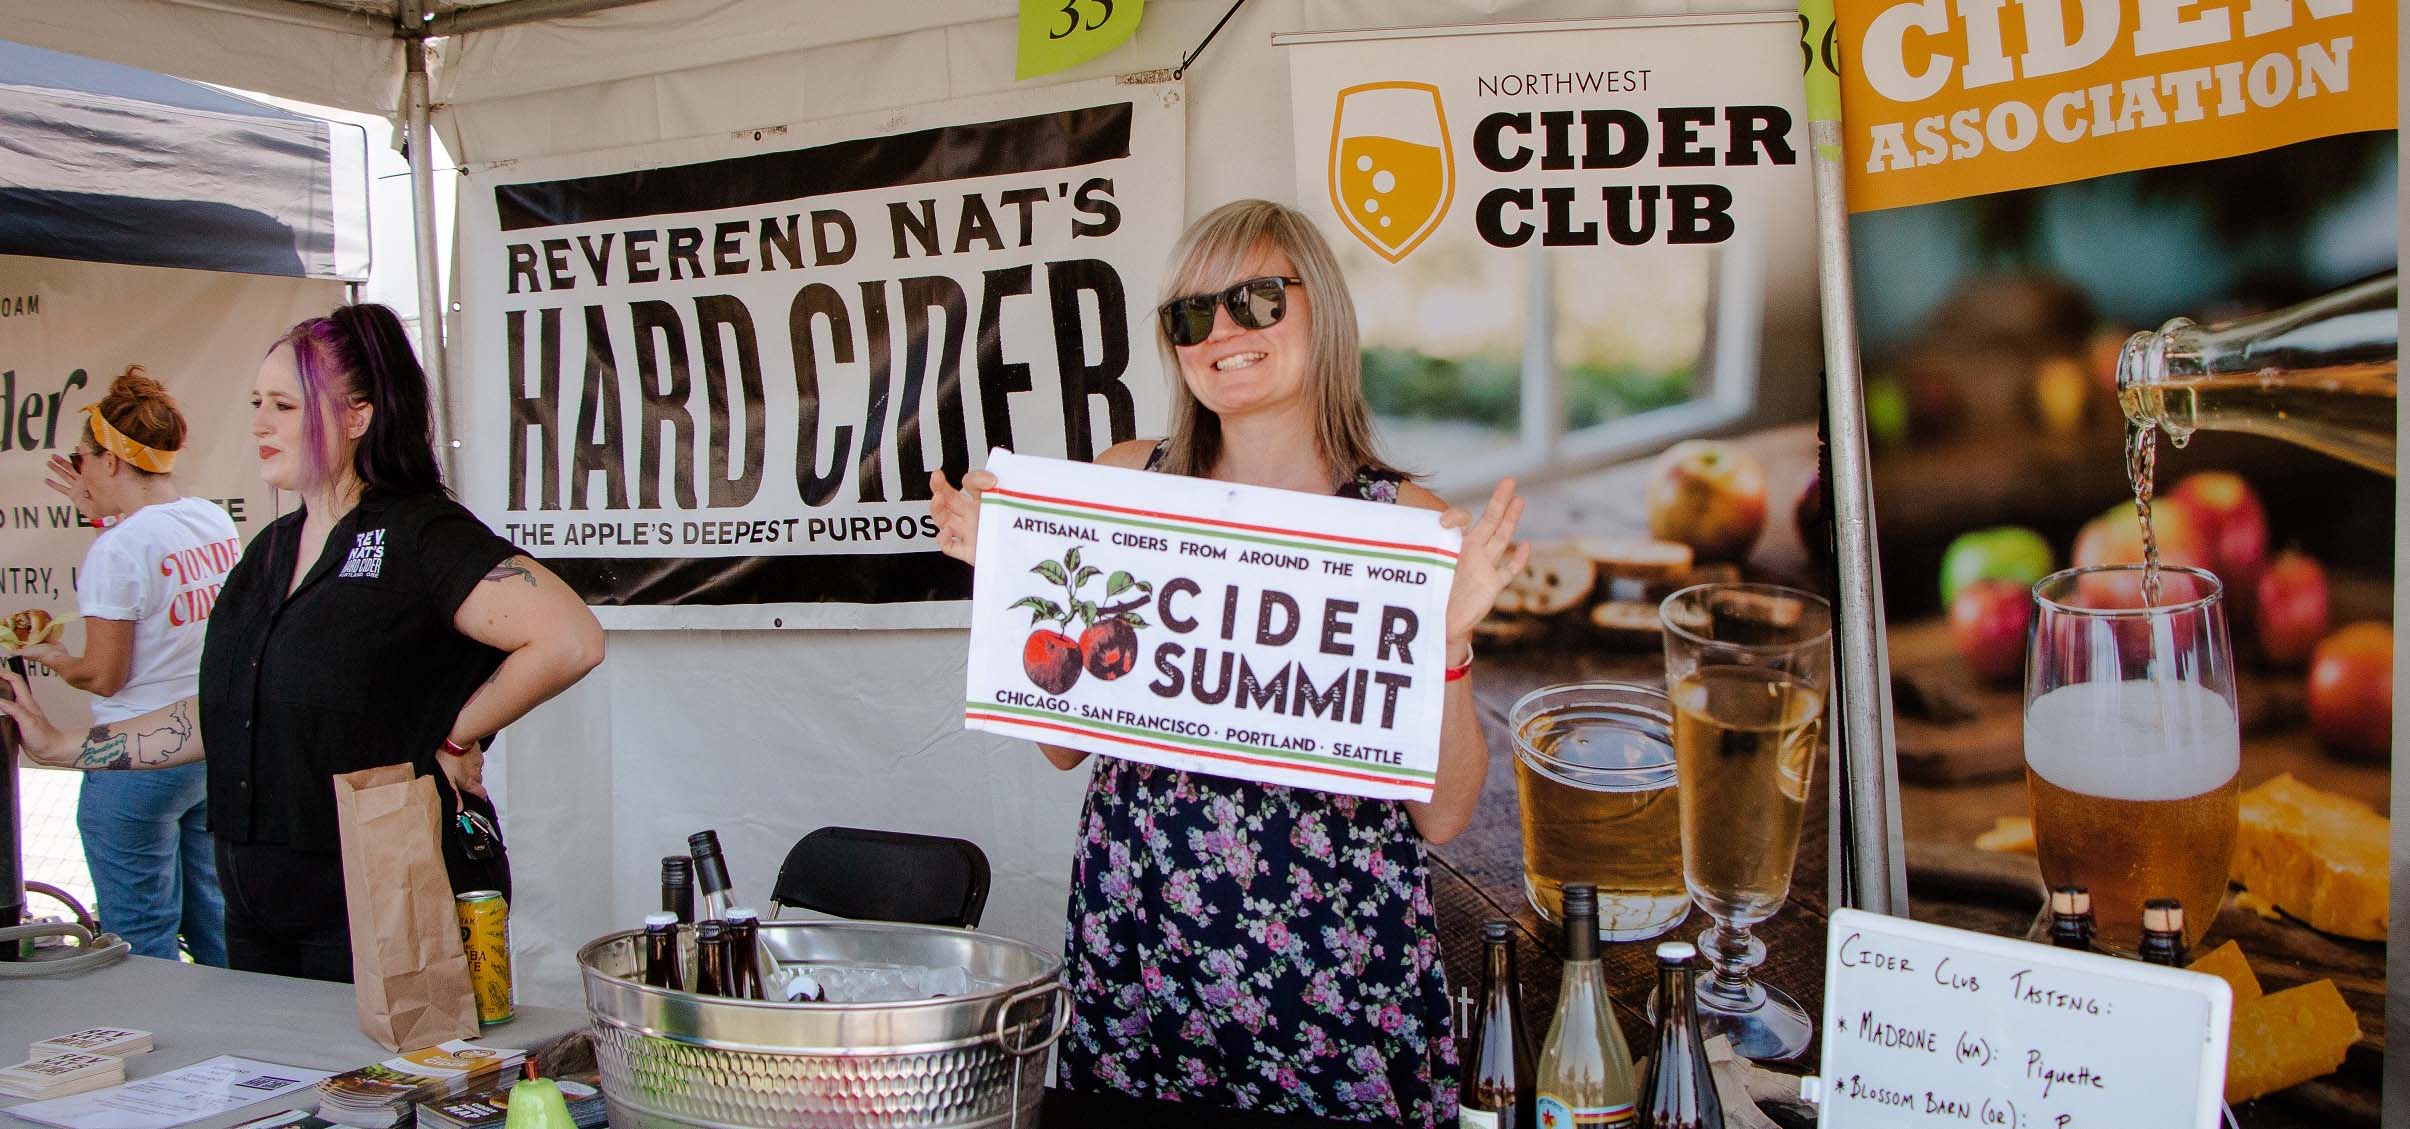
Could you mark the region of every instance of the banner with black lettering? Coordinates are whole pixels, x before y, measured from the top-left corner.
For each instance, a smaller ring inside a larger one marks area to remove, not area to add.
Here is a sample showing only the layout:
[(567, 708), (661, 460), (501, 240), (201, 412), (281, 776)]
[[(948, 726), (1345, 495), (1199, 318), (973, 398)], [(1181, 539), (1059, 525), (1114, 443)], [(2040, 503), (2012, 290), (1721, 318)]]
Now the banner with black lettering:
[(1772, 381), (1810, 373), (1772, 342), (1802, 342), (1814, 230), (1796, 24), (1788, 15), (1758, 14), (1298, 34), (1275, 37), (1288, 51), (1297, 200), (1334, 245), (1359, 313), (1368, 394), (1387, 440), (1420, 461), (1441, 494), (1470, 494), (1497, 480), (1625, 460), (1683, 438), (1800, 405), (1798, 390)]
[(938, 552), (928, 511), (930, 471), (957, 479), (993, 448), (1086, 461), (1112, 443), (1162, 430), (1168, 398), (1149, 328), (1157, 280), (1182, 225), (1185, 125), (1180, 85), (1103, 80), (621, 150), (514, 162), (465, 174), (459, 197), (458, 462), (464, 500), (490, 525), (568, 580), (613, 628), (925, 627), (965, 624), (971, 571)]

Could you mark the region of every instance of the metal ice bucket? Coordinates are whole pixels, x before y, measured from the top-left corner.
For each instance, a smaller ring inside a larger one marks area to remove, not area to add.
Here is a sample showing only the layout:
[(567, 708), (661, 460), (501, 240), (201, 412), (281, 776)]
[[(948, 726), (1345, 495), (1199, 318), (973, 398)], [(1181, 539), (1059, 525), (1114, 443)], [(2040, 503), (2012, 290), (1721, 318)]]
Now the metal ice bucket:
[(673, 1125), (758, 1129), (941, 1129), (1036, 1126), (1049, 1048), (1069, 1023), (1070, 1008), (1058, 958), (1018, 941), (961, 929), (849, 921), (768, 922), (760, 925), (761, 945), (780, 962), (844, 962), (965, 968), (975, 983), (971, 994), (915, 1002), (839, 1004), (749, 1001), (703, 996), (642, 984), (642, 931), (617, 932), (588, 943), (578, 953), (611, 1123), (617, 1129)]

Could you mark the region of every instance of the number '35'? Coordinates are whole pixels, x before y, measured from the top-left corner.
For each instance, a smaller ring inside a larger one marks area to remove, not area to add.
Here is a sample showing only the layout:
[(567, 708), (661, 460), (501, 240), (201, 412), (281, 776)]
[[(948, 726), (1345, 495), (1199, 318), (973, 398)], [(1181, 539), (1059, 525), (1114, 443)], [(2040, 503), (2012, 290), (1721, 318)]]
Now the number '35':
[[(1111, 19), (1113, 12), (1113, 0), (1066, 0), (1059, 13), (1067, 18), (1060, 30), (1049, 30), (1048, 39), (1062, 39), (1080, 30), (1094, 30), (1102, 26)], [(1083, 24), (1079, 10), (1083, 4), (1093, 5), (1096, 13), (1094, 19)]]

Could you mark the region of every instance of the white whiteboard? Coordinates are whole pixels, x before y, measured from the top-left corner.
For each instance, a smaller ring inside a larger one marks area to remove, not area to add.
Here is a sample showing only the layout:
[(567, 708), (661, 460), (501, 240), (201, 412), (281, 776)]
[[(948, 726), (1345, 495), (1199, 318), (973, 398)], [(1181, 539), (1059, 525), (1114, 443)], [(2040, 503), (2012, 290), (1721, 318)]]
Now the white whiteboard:
[(2135, 1129), (2158, 1125), (2216, 1129), (2220, 1117), (2232, 999), (2229, 985), (2212, 976), (1845, 909), (1829, 921), (1819, 1123), (1831, 1129), (1968, 1126), (2008, 1129)]

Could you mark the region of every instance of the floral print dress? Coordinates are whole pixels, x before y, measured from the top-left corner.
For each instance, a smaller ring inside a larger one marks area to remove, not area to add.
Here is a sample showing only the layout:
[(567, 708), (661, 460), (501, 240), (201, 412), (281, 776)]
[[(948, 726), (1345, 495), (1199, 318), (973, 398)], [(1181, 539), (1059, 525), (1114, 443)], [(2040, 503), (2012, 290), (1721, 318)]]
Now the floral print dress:
[[(1073, 1025), (1059, 1045), (1060, 1084), (1073, 1089), (1102, 1089), (1158, 1099), (1422, 1127), (1452, 1123), (1456, 1116), (1456, 1052), (1424, 848), (1402, 803), (1272, 786), (1100, 757), (1083, 807), (1067, 920), (1065, 973), (1073, 998)], [(1392, 473), (1363, 470), (1339, 494), (1394, 503), (1399, 481)]]

